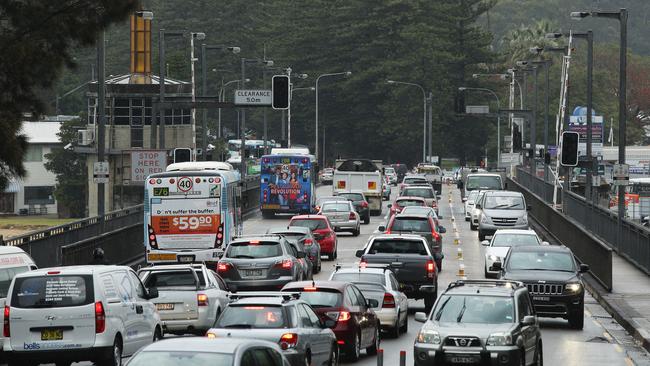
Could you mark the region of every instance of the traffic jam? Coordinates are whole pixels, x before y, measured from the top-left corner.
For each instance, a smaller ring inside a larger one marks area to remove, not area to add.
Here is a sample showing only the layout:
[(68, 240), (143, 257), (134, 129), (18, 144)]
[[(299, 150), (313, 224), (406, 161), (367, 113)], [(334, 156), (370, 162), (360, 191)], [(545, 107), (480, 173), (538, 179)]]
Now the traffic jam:
[[(402, 164), (384, 167), (380, 160), (338, 159), (336, 167), (318, 172), (313, 155), (306, 149), (276, 149), (261, 159), (260, 210), (250, 225), (241, 217), (240, 174), (227, 162), (189, 162), (170, 164), (165, 171), (148, 176), (145, 186), (145, 256), (139, 268), (102, 264), (38, 269), (29, 255), (16, 247), (0, 247), (3, 298), (3, 359), (9, 366), (47, 364), (66, 366), (82, 361), (103, 366), (184, 365), (300, 366), (379, 361), (383, 357), (382, 340), (412, 337), (408, 352), (415, 365), (542, 365), (544, 356), (539, 317), (564, 318), (571, 329), (583, 329), (585, 291), (580, 277), (590, 268), (577, 262), (569, 248), (549, 245), (529, 228), (525, 198), (519, 193), (507, 191), (501, 175), (476, 169), (448, 175), (438, 166), (423, 163), (409, 170)], [(463, 198), (457, 224), (465, 220), (484, 248), (484, 272), (458, 278), (444, 285), (439, 279), (445, 265), (445, 256), (453, 249), (442, 220), (447, 210), (441, 198), (444, 189)], [(372, 220), (379, 224), (361, 246), (349, 247)], [(422, 324), (414, 337), (408, 332), (411, 319)], [(271, 226), (255, 232), (261, 221)], [(332, 193), (317, 197), (316, 191)]]

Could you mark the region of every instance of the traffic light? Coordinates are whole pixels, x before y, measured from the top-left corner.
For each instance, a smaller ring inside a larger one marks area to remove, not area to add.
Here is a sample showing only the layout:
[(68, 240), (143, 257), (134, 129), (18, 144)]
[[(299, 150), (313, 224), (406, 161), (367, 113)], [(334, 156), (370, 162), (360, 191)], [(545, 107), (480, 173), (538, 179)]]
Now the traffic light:
[(273, 109), (280, 110), (288, 109), (290, 102), (290, 83), (289, 76), (285, 75), (274, 75), (272, 78), (272, 105)]
[(561, 164), (564, 166), (576, 166), (578, 162), (578, 151), (579, 133), (577, 132), (566, 131), (562, 133), (562, 136)]
[(519, 125), (515, 124), (513, 126), (513, 151), (516, 152), (520, 152), (522, 149), (522, 142), (521, 133), (519, 127)]
[(175, 148), (173, 151), (173, 162), (176, 163), (184, 162), (188, 162), (192, 161), (192, 150), (189, 148)]

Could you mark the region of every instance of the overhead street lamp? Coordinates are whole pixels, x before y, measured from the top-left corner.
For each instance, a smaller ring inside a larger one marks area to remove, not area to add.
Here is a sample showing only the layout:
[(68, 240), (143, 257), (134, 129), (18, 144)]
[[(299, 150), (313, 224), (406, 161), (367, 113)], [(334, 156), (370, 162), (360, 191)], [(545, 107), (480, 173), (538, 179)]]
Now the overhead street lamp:
[[(291, 148), (291, 103), (289, 101), (289, 106), (287, 110), (287, 147)], [(292, 74), (292, 70), (289, 66), (285, 71), (289, 78), (289, 88), (290, 92), (289, 95), (289, 99), (291, 102), (292, 91), (292, 85), (291, 80)], [(308, 78), (308, 74), (304, 73), (298, 73), (294, 76), (303, 80)]]
[(459, 87), (458, 90), (461, 91), (469, 90), (485, 92), (489, 93), (494, 96), (497, 102), (497, 160), (497, 167), (500, 165), (501, 161), (500, 127), (500, 111), (501, 109), (500, 100), (497, 94), (492, 90), (487, 88), (465, 87)]
[(387, 80), (386, 83), (393, 85), (404, 85), (416, 87), (420, 89), (422, 93), (423, 97), (423, 145), (422, 158), (422, 162), (426, 162), (426, 156), (427, 128), (427, 98), (426, 93), (424, 89), (421, 85), (415, 83), (399, 81), (391, 80)]
[[(201, 44), (201, 61), (202, 83), (202, 96), (207, 97), (207, 59), (207, 51), (212, 50), (227, 51), (237, 55), (241, 51), (240, 47), (235, 46), (215, 45), (211, 45)], [(205, 152), (207, 148), (207, 113), (208, 113), (207, 109), (203, 109), (202, 116), (202, 160), (206, 161), (207, 155)], [(228, 72), (228, 70), (214, 69), (212, 71)], [(218, 137), (221, 138), (221, 131), (219, 125)], [(219, 116), (221, 113), (221, 108), (219, 108)]]
[[(316, 80), (315, 85), (315, 147), (315, 157), (317, 163), (319, 160), (319, 99), (318, 88), (321, 78), (331, 77), (336, 76), (341, 76), (348, 77), (353, 73), (350, 71), (344, 71), (346, 72), (328, 73), (319, 75)], [(323, 156), (323, 168), (325, 164), (325, 156)]]

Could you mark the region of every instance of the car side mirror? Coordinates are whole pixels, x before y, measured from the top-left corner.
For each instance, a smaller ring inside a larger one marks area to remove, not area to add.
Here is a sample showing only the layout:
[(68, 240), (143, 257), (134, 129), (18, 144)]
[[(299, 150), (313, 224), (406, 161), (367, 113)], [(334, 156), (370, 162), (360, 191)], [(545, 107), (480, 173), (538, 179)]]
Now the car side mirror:
[(478, 209), (482, 209), (482, 208), (481, 204), (475, 204), (475, 208)]
[(582, 265), (581, 263), (579, 269), (580, 273), (585, 273), (589, 272), (590, 268), (589, 265), (583, 263)]
[(386, 230), (386, 229), (385, 225), (379, 225), (377, 229), (378, 231), (383, 232)]
[(300, 259), (305, 258), (306, 254), (305, 252), (301, 251), (300, 250), (297, 254), (297, 258)]
[(502, 263), (499, 261), (495, 261), (490, 268), (490, 270), (495, 271), (501, 271), (502, 269)]
[(468, 200), (467, 197), (463, 197), (462, 200), (462, 202), (466, 202)]
[(360, 249), (362, 250), (357, 250), (355, 254), (356, 257), (361, 258), (363, 256), (364, 252), (364, 250)]
[(521, 325), (526, 326), (531, 326), (535, 324), (536, 322), (536, 317), (532, 315), (527, 315), (526, 317), (525, 315), (521, 321)]
[(147, 290), (147, 294), (146, 298), (149, 299), (154, 299), (159, 297), (159, 293), (157, 288), (153, 287), (148, 289)]
[(487, 240), (483, 240), (481, 243), (481, 245), (485, 246), (489, 246), (490, 242)]
[(446, 228), (443, 226), (439, 226), (439, 233), (443, 234), (446, 233)]
[(366, 299), (366, 303), (369, 308), (375, 308), (379, 307), (379, 303), (378, 300), (372, 299)]
[(416, 312), (415, 315), (415, 321), (419, 322), (424, 323), (427, 321), (427, 314), (423, 312)]
[(324, 328), (333, 328), (335, 327), (337, 323), (335, 320), (329, 318), (322, 322), (321, 326)]

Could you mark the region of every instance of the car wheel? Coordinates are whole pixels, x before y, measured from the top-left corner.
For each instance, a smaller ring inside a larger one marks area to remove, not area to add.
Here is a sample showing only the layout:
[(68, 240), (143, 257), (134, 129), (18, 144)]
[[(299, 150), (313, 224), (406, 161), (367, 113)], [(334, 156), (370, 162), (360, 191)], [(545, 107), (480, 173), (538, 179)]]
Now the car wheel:
[(376, 355), (380, 347), (380, 343), (381, 339), (379, 330), (380, 326), (379, 322), (376, 326), (375, 334), (375, 338), (373, 343), (372, 346), (368, 347), (366, 351), (368, 355)]
[(105, 359), (98, 363), (101, 366), (122, 366), (122, 342), (119, 336), (115, 338), (113, 346), (109, 355)]
[(442, 272), (442, 259), (441, 259), (437, 261), (436, 260), (436, 264), (438, 271), (438, 272)]
[(584, 305), (581, 309), (572, 313), (569, 318), (569, 323), (571, 327), (572, 328), (578, 330), (582, 330), (584, 326)]
[(370, 219), (369, 215), (368, 215), (364, 217), (363, 222), (363, 223), (367, 225), (368, 224), (370, 223)]
[(334, 253), (330, 253), (326, 255), (328, 260), (330, 260), (330, 261), (334, 260), (335, 256), (334, 258)]
[(153, 341), (154, 343), (163, 339), (163, 336), (161, 331), (159, 327), (156, 327), (155, 332), (154, 330)]
[(486, 235), (479, 230), (478, 236), (479, 240), (480, 241), (481, 241), (485, 240), (486, 236)]
[(522, 349), (520, 351), (521, 358), (520, 363), (521, 366), (527, 366), (526, 363), (526, 358), (525, 351), (526, 350)]
[(338, 257), (337, 253), (337, 249), (336, 248), (333, 254), (333, 258), (336, 259)]
[(399, 312), (398, 310), (398, 315), (394, 325), (392, 327), (388, 328), (388, 333), (391, 338), (399, 338), (400, 332), (400, 325)]
[(336, 344), (332, 344), (331, 348), (329, 361), (328, 366), (338, 366), (339, 364), (339, 356), (338, 347)]
[(470, 221), (470, 229), (471, 231), (475, 231), (477, 230), (477, 226), (476, 226), (472, 223)]
[(543, 366), (543, 349), (541, 340), (540, 340), (537, 346), (535, 356), (535, 365), (538, 366)]
[(304, 364), (306, 366), (311, 366), (311, 357), (309, 349), (308, 351), (307, 349), (305, 353)]
[(353, 232), (353, 236), (355, 236), (355, 237), (360, 235), (360, 227), (357, 227)]
[(321, 269), (321, 261), (320, 256), (318, 256), (317, 265), (315, 272), (316, 273), (320, 273)]
[(358, 361), (360, 357), (360, 334), (357, 334), (354, 339), (354, 342), (348, 352), (348, 360), (354, 362)]
[(404, 323), (401, 327), (401, 332), (405, 334), (408, 333), (408, 311), (404, 320)]

